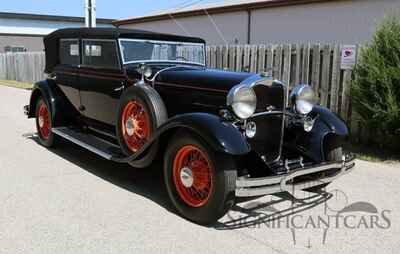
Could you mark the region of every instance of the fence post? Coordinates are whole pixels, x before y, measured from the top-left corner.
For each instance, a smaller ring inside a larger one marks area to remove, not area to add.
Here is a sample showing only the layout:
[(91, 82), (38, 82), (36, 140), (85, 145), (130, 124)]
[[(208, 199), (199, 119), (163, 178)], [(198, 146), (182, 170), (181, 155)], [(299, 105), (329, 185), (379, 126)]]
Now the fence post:
[(229, 68), (229, 47), (228, 45), (224, 45), (222, 48), (223, 62), (223, 68), (224, 70), (228, 70)]
[(267, 48), (267, 56), (266, 67), (266, 71), (270, 72), (272, 75), (273, 73), (274, 60), (275, 46), (271, 44), (269, 44)]
[(320, 98), (319, 90), (320, 84), (320, 75), (321, 57), (320, 53), (321, 54), (320, 46), (321, 45), (317, 44), (313, 46), (313, 53), (312, 70), (312, 74), (311, 85), (313, 88), (318, 98)]
[(250, 70), (250, 62), (251, 46), (249, 45), (245, 45), (244, 48), (243, 65), (243, 70), (247, 72), (251, 71)]
[(237, 46), (236, 49), (236, 57), (237, 55), (236, 64), (236, 71), (242, 71), (242, 67), (243, 55), (243, 46)]
[(321, 99), (320, 101), (321, 105), (326, 106), (324, 107), (329, 107), (328, 96), (329, 98), (329, 78), (330, 70), (331, 64), (330, 66), (331, 60), (331, 49), (330, 45), (325, 45), (323, 49), (322, 70), (322, 75), (320, 87)]
[(282, 81), (288, 86), (286, 87), (290, 87), (290, 83), (291, 65), (291, 61), (292, 49), (291, 44), (286, 44), (288, 45), (284, 45), (283, 56), (284, 60), (283, 61), (283, 68)]
[(303, 55), (302, 53), (303, 58), (302, 71), (302, 83), (307, 84), (309, 84), (309, 74), (310, 56), (310, 45), (309, 43), (306, 45), (304, 45), (303, 50)]
[(274, 64), (273, 71), (273, 77), (276, 79), (282, 79), (282, 71), (281, 73), (282, 67), (282, 45), (278, 45), (276, 49), (275, 50), (276, 53), (275, 54)]
[(350, 70), (345, 70), (343, 74), (343, 84), (341, 98), (342, 96), (341, 112), (340, 114), (343, 119), (347, 121), (350, 119), (350, 91), (351, 79), (352, 71)]
[(258, 57), (257, 70), (255, 71), (259, 72), (263, 72), (267, 70), (265, 70), (266, 56), (266, 49), (265, 45), (260, 45), (258, 49)]
[(333, 112), (338, 113), (340, 113), (338, 108), (339, 104), (340, 77), (341, 69), (340, 71), (341, 52), (341, 48), (339, 44), (334, 47), (332, 66), (332, 77), (331, 82), (330, 97), (331, 95), (330, 102), (330, 108)]
[(236, 46), (231, 46), (233, 45), (229, 46), (229, 70), (233, 71), (235, 70), (235, 66), (237, 57), (236, 52)]

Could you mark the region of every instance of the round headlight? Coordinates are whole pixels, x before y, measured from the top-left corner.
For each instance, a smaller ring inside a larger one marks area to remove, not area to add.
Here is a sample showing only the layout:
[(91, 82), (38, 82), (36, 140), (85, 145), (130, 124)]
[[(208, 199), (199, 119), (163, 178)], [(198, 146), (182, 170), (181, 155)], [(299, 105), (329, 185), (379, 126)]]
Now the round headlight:
[(257, 102), (256, 95), (253, 89), (247, 86), (243, 85), (239, 85), (231, 89), (228, 95), (227, 99), (227, 103), (232, 109), (234, 113), (238, 118), (242, 119), (246, 119), (253, 115), (256, 109)]
[(311, 112), (316, 102), (315, 96), (314, 92), (310, 86), (301, 84), (303, 85), (296, 85), (293, 89), (290, 96), (291, 101), (294, 106), (296, 111), (301, 114), (307, 114)]
[(144, 70), (143, 74), (146, 78), (150, 78), (152, 74), (152, 68), (147, 66)]

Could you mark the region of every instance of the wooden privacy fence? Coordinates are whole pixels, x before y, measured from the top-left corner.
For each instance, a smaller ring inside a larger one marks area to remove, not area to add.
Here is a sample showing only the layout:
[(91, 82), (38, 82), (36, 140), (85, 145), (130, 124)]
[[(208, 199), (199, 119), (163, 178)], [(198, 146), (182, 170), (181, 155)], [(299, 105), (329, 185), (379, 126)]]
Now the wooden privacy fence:
[(34, 82), (45, 79), (44, 68), (45, 70), (45, 59), (44, 52), (23, 52), (21, 53), (6, 53), (0, 54), (0, 79), (7, 80), (14, 80), (26, 82)]
[(207, 47), (207, 57), (206, 62), (209, 67), (214, 68), (237, 71), (258, 72), (268, 72), (272, 74), (274, 78), (282, 81), (289, 85), (290, 88), (296, 84), (303, 83), (310, 84), (318, 96), (321, 105), (326, 106), (339, 115), (348, 122), (350, 122), (351, 112), (350, 107), (349, 86), (352, 70), (341, 70), (341, 56), (342, 46), (338, 44), (334, 45), (306, 44), (289, 44), (271, 45), (243, 45), (221, 46), (211, 46)]
[[(351, 70), (341, 70), (340, 66), (342, 46), (338, 44), (334, 45), (306, 44), (286, 44), (274, 45), (243, 45), (221, 46), (207, 46), (207, 65), (212, 68), (216, 68), (237, 71), (260, 72), (271, 72), (274, 78), (281, 80), (291, 87), (295, 84), (302, 83), (306, 83), (312, 86), (319, 98), (321, 105), (329, 107), (333, 111), (337, 113), (350, 124), (351, 114), (349, 92), (349, 83), (351, 76)], [(34, 82), (45, 78), (43, 71), (45, 67), (45, 61), (44, 52), (27, 52), (23, 53), (12, 53), (0, 54), (0, 79)]]

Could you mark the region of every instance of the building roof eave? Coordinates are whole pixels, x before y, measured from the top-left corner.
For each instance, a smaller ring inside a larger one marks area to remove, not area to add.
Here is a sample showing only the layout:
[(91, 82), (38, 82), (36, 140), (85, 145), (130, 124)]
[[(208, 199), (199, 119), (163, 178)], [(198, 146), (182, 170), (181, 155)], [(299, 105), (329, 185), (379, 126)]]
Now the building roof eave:
[[(14, 19), (35, 20), (55, 21), (62, 22), (79, 22), (81, 23), (85, 21), (84, 17), (63, 16), (53, 15), (34, 14), (22, 13), (21, 13), (0, 12), (0, 18), (7, 19)], [(111, 24), (115, 20), (111, 19), (97, 18), (96, 21), (101, 24)]]
[[(293, 5), (306, 4), (331, 1), (329, 0), (270, 0), (266, 1), (261, 1), (255, 2), (230, 5), (221, 6), (208, 8), (202, 8), (185, 11), (172, 12), (168, 12), (160, 14), (138, 17), (116, 20), (111, 23), (117, 26), (129, 24), (133, 24), (170, 19), (172, 15), (174, 18), (181, 18), (195, 16), (201, 16), (209, 14), (215, 14), (231, 12), (244, 11), (255, 9), (276, 7), (283, 6)], [(337, 0), (340, 1), (349, 1), (347, 0)]]

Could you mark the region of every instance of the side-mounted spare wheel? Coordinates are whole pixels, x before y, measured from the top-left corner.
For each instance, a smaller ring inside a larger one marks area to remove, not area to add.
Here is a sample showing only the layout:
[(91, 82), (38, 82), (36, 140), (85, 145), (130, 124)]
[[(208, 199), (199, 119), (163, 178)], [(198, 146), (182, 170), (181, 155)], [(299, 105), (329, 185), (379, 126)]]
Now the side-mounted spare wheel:
[(180, 214), (189, 220), (199, 224), (206, 225), (212, 224), (227, 213), (234, 203), (235, 197), (236, 177), (237, 175), (234, 161), (232, 157), (225, 154), (217, 153), (198, 136), (195, 133), (178, 131), (171, 139), (166, 152), (164, 162), (164, 177), (168, 193), (172, 202)]
[(55, 144), (57, 137), (52, 133), (51, 129), (53, 125), (52, 121), (51, 108), (48, 103), (44, 98), (40, 96), (36, 101), (35, 115), (36, 117), (36, 125), (39, 141), (43, 146), (47, 147), (51, 147)]
[(128, 156), (138, 151), (147, 141), (158, 127), (167, 120), (167, 114), (165, 106), (160, 96), (152, 87), (145, 85), (137, 85), (130, 87), (122, 94), (118, 110), (118, 117), (116, 127), (116, 132), (122, 151)]

